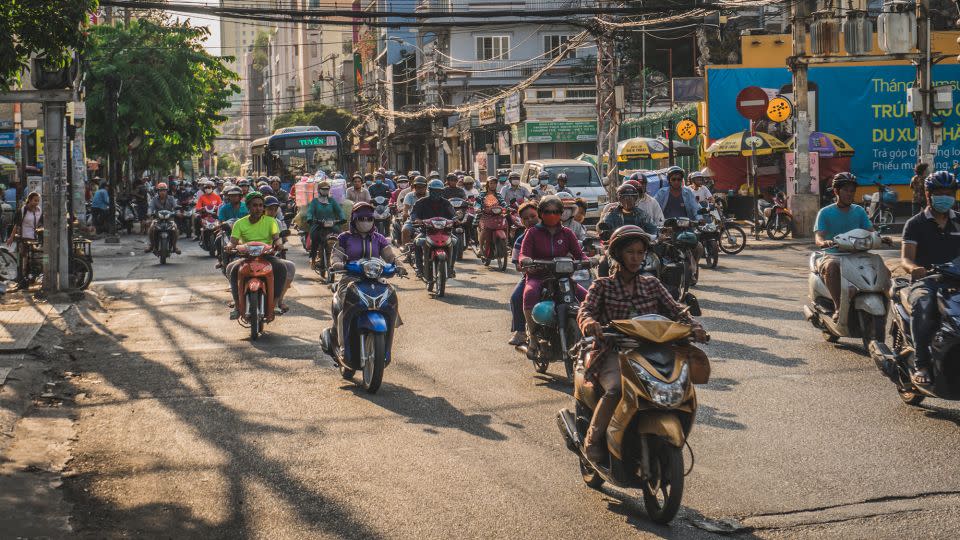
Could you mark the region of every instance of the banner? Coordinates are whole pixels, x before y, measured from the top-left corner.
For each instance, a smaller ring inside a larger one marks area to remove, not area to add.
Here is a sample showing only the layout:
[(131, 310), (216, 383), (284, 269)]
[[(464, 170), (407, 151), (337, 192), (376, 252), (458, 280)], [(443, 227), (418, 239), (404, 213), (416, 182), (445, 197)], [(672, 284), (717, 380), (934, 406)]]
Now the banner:
[[(917, 132), (912, 114), (906, 111), (906, 91), (914, 85), (915, 69), (908, 65), (889, 66), (849, 66), (811, 67), (809, 71), (810, 91), (809, 95), (811, 123), (817, 131), (834, 134), (848, 142), (855, 150), (850, 167), (862, 185), (878, 181), (888, 184), (908, 184), (917, 160)], [(792, 97), (791, 74), (786, 68), (726, 68), (710, 67), (707, 73), (708, 103), (708, 139), (712, 141), (748, 128), (748, 121), (738, 114), (735, 104), (736, 94), (746, 86), (761, 86)], [(935, 116), (934, 121), (943, 123), (943, 142), (937, 150), (935, 168), (952, 170), (960, 158), (960, 92), (960, 65), (946, 64), (934, 66), (933, 85), (946, 84), (954, 87), (954, 107)], [(784, 126), (791, 134), (794, 129), (790, 126)]]

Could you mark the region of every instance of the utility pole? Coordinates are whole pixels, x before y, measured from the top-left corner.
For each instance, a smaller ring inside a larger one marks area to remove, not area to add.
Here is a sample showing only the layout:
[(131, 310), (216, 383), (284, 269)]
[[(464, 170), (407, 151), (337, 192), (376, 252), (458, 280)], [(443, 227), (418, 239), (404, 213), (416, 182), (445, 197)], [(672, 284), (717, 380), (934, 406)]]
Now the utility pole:
[[(596, 83), (597, 117), (597, 159), (601, 177), (608, 179), (607, 188), (608, 192), (614, 193), (618, 184), (616, 176), (617, 160), (617, 143), (620, 118), (616, 100), (616, 87), (617, 61), (613, 36), (611, 31), (602, 27), (597, 30), (596, 36), (597, 52)], [(615, 7), (615, 2), (604, 2), (603, 7)], [(603, 162), (604, 153), (608, 155), (606, 167)]]
[(66, 200), (64, 194), (68, 191), (65, 176), (64, 150), (65, 142), (64, 138), (66, 103), (58, 101), (43, 103), (43, 117), (45, 132), (45, 158), (42, 189), (43, 212), (45, 223), (45, 229), (43, 246), (44, 254), (44, 271), (43, 289), (49, 293), (67, 289), (69, 285), (68, 261), (71, 241), (67, 233), (66, 222)]
[(107, 94), (107, 116), (112, 126), (109, 143), (108, 179), (109, 207), (106, 218), (108, 222), (108, 235), (104, 242), (108, 243), (119, 243), (116, 227), (116, 200), (120, 168), (119, 143), (117, 130), (118, 102), (121, 85), (121, 81), (117, 76), (110, 75), (105, 78)]
[(792, 29), (793, 55), (788, 61), (792, 74), (792, 85), (795, 104), (795, 142), (794, 177), (797, 184), (794, 196), (789, 199), (795, 223), (794, 232), (795, 237), (807, 237), (811, 235), (819, 206), (818, 196), (812, 192), (809, 152), (810, 127), (808, 97), (808, 64), (802, 60), (806, 55), (806, 23), (808, 15), (808, 2), (801, 0), (792, 3)]
[(931, 31), (929, 13), (929, 0), (918, 0), (916, 6), (917, 30), (917, 45), (921, 58), (916, 64), (917, 77), (914, 86), (918, 88), (922, 106), (921, 113), (916, 117), (918, 142), (918, 161), (928, 165), (931, 172), (935, 169), (935, 153), (932, 148), (933, 138), (933, 125), (932, 121), (933, 109), (932, 71), (931, 48)]

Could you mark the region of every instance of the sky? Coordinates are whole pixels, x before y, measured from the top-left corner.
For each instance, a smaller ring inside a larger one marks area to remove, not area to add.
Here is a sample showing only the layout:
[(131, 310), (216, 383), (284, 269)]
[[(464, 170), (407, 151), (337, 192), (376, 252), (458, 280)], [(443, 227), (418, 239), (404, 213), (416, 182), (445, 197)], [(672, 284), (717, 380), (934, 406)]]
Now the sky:
[[(219, 17), (204, 15), (190, 14), (171, 11), (170, 14), (179, 20), (190, 19), (192, 26), (205, 26), (210, 30), (211, 34), (206, 41), (205, 46), (211, 54), (220, 55), (221, 50)], [(210, 0), (177, 0), (181, 3), (200, 4), (218, 4)]]

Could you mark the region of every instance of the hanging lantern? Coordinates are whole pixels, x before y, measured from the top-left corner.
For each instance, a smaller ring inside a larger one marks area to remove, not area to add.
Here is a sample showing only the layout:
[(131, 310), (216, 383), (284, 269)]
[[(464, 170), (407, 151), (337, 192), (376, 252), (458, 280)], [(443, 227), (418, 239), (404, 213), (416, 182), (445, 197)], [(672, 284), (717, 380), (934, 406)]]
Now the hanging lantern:
[(886, 0), (883, 5), (882, 12), (878, 18), (877, 34), (879, 48), (887, 54), (905, 54), (911, 52), (916, 46), (917, 37), (916, 30), (917, 24), (915, 11), (916, 7), (914, 3), (901, 0)]
[(839, 43), (840, 31), (840, 27), (839, 20), (833, 10), (821, 10), (812, 14), (812, 21), (810, 26), (811, 34), (811, 53), (816, 56), (831, 55), (839, 53), (840, 49)]
[(844, 46), (847, 53), (851, 55), (861, 55), (868, 54), (872, 49), (872, 45), (873, 25), (868, 16), (866, 11), (848, 11), (846, 18), (843, 24)]

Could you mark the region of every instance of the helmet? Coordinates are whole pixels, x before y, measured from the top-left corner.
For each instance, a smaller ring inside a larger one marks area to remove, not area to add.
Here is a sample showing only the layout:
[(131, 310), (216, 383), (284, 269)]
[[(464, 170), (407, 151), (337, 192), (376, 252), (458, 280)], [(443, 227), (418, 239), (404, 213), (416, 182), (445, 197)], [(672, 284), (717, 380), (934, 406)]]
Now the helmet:
[(369, 173), (367, 173), (362, 177), (364, 181), (373, 181), (373, 174)]
[(426, 178), (421, 175), (417, 175), (413, 180), (413, 184), (414, 186), (419, 185), (427, 185), (427, 181)]
[(695, 172), (691, 172), (688, 176), (688, 178), (691, 182), (697, 180), (698, 180), (702, 182), (703, 174), (699, 171), (693, 171)]
[(512, 171), (508, 173), (508, 179), (511, 180), (517, 179), (518, 181), (521, 177), (520, 172), (516, 171)]
[(635, 188), (639, 190), (642, 186), (640, 182), (637, 180), (630, 179), (623, 183), (623, 185), (633, 186)]
[(363, 178), (363, 176), (359, 173), (354, 173), (351, 177), (351, 181), (352, 179), (356, 179), (358, 178), (362, 180)]
[(628, 176), (627, 182), (637, 182), (645, 184), (648, 180), (642, 171), (637, 171)]
[(351, 210), (351, 217), (350, 215), (351, 224), (357, 217), (369, 217), (373, 216), (374, 212), (374, 206), (369, 203), (365, 202), (359, 202), (353, 206)]
[(924, 184), (926, 190), (929, 191), (936, 189), (948, 189), (957, 190), (957, 182), (954, 175), (946, 171), (941, 170), (933, 172), (926, 177)]
[(411, 170), (408, 174), (407, 176), (413, 178), (414, 178), (417, 176), (421, 176), (422, 174), (420, 171), (416, 170)]
[(633, 241), (638, 239), (644, 241), (648, 248), (656, 243), (655, 239), (649, 234), (644, 231), (641, 227), (633, 225), (625, 225), (618, 228), (613, 232), (608, 241), (607, 252), (609, 257), (618, 263), (622, 263), (620, 254), (623, 248)]
[(280, 181), (279, 177), (273, 176), (269, 178), (269, 183), (280, 183)]
[(550, 173), (544, 170), (544, 171), (539, 172), (537, 176), (538, 180), (546, 179), (549, 180), (551, 176)]
[(573, 195), (565, 191), (561, 191), (557, 195), (564, 207), (576, 207), (576, 199)]
[(617, 188), (617, 196), (620, 197), (628, 196), (639, 197), (639, 192), (636, 187), (632, 184), (628, 183), (624, 183)]
[(679, 173), (682, 177), (686, 175), (685, 170), (678, 166), (670, 166), (665, 172), (668, 180), (672, 175)]
[(270, 179), (269, 177), (265, 176), (261, 176), (257, 179), (257, 183), (269, 183)]
[(157, 184), (156, 189), (158, 191), (164, 190), (168, 190), (169, 189), (167, 184), (162, 182)]
[(562, 173), (557, 174), (557, 180), (558, 182), (562, 180), (566, 182), (568, 178), (566, 173), (560, 172)]
[(471, 176), (467, 175), (463, 177), (463, 181), (464, 185), (472, 185), (475, 183), (475, 179)]
[(239, 187), (235, 186), (233, 186), (229, 188), (223, 193), (227, 196), (234, 195), (242, 195), (242, 191)]
[(458, 179), (456, 174), (454, 173), (448, 173), (446, 176), (445, 180), (449, 182), (450, 180), (455, 181)]
[(379, 170), (374, 174), (374, 178), (382, 178), (384, 177), (384, 173)]
[(400, 175), (395, 178), (397, 184), (405, 183), (409, 183), (410, 181), (408, 177), (404, 175)]
[(555, 195), (548, 195), (541, 198), (538, 203), (538, 212), (542, 211), (546, 206), (551, 205), (558, 205), (562, 207), (563, 203), (560, 198)]
[(429, 190), (443, 190), (445, 186), (442, 181), (436, 178), (430, 180), (427, 186)]
[(434, 178), (440, 178), (440, 174), (438, 171), (434, 170), (432, 170), (431, 172), (430, 170), (429, 176), (431, 179)]
[(271, 195), (266, 197), (265, 196), (264, 202), (266, 207), (275, 207), (273, 206), (279, 207), (280, 203), (278, 199)]
[(249, 187), (250, 183), (249, 180), (245, 179), (242, 179), (237, 182), (237, 186), (243, 187), (245, 186)]
[(835, 174), (832, 180), (832, 188), (836, 190), (841, 188), (845, 185), (850, 184), (857, 185), (857, 181), (855, 176), (851, 173), (847, 172), (842, 172)]
[(270, 186), (266, 184), (261, 187), (258, 188), (260, 192), (266, 196), (269, 195), (274, 195), (274, 191), (273, 190)]
[(539, 324), (547, 326), (554, 326), (556, 323), (556, 315), (554, 302), (550, 300), (546, 300), (538, 303), (533, 307), (532, 314), (532, 318)]
[(328, 190), (332, 187), (331, 186), (330, 182), (328, 180), (324, 179), (324, 180), (319, 181), (316, 186), (318, 190), (322, 190), (323, 189)]
[(245, 196), (244, 201), (249, 204), (251, 200), (257, 198), (264, 199), (264, 198), (263, 194), (257, 191), (251, 191)]

